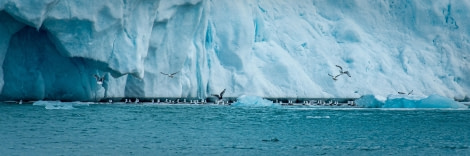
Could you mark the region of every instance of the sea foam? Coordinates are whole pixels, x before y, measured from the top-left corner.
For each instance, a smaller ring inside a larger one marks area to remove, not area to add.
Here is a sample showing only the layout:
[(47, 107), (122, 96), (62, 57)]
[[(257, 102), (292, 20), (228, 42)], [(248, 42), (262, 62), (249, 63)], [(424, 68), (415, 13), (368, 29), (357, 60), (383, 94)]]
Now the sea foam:
[(76, 107), (83, 106), (89, 106), (89, 103), (83, 102), (70, 102), (52, 101), (37, 101), (33, 103), (33, 105), (38, 106), (43, 106), (47, 109), (75, 109)]

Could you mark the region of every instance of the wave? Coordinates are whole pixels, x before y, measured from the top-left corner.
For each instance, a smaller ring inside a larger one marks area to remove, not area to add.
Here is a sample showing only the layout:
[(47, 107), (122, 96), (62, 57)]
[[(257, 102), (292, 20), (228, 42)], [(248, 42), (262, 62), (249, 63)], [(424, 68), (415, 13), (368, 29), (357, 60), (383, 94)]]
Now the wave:
[(307, 119), (328, 119), (331, 117), (327, 115), (325, 116), (306, 116)]

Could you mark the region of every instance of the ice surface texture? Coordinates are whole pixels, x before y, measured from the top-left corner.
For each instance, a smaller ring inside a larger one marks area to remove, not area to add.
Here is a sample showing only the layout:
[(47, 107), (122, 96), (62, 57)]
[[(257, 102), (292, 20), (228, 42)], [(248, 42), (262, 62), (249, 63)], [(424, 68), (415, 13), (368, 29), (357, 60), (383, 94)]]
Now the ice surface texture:
[[(37, 100), (97, 100), (107, 97), (197, 97), (202, 98), (226, 88), (225, 97), (237, 97), (241, 95), (254, 95), (264, 97), (358, 97), (368, 94), (387, 96), (396, 92), (414, 90), (415, 95), (427, 95), (436, 94), (451, 98), (463, 99), (470, 94), (470, 63), (470, 2), (458, 0), (442, 1), (367, 0), (329, 1), (318, 0), (236, 1), (183, 0), (167, 1), (126, 0), (120, 1), (105, 0), (99, 1), (74, 0), (0, 0), (0, 100), (26, 99)], [(341, 65), (352, 77), (341, 76), (334, 82), (327, 73), (335, 74), (339, 71), (335, 65)], [(102, 85), (95, 83), (94, 74), (106, 77)], [(172, 78), (159, 73), (171, 73), (181, 71)]]

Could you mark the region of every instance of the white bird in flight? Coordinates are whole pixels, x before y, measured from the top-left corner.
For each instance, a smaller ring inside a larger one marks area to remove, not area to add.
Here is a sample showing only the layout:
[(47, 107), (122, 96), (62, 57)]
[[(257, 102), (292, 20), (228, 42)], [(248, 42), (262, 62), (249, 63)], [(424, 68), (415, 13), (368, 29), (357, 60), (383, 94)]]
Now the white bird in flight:
[(338, 76), (341, 76), (339, 75), (334, 76), (328, 73), (329, 77), (330, 75), (334, 81), (336, 81)]
[(335, 76), (332, 75), (328, 73), (329, 77), (330, 75), (334, 81), (336, 81), (338, 77), (344, 74), (348, 75), (350, 78), (351, 76), (349, 72), (350, 71), (343, 71), (343, 68), (341, 66), (337, 65), (334, 65), (339, 68), (339, 72), (341, 73)]
[(178, 72), (180, 71), (169, 74), (161, 72), (160, 73), (164, 75), (166, 75), (171, 78), (174, 78), (174, 75), (178, 73), (180, 73)]
[(343, 71), (342, 67), (338, 65), (335, 66), (338, 67), (340, 70), (340, 75), (343, 74), (347, 74), (350, 78), (351, 76), (348, 71)]

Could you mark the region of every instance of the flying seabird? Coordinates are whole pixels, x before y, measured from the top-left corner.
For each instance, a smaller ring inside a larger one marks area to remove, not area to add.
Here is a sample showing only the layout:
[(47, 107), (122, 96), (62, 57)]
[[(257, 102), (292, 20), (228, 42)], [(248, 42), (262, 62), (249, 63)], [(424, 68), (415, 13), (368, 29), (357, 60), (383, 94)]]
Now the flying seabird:
[(341, 76), (339, 75), (334, 76), (328, 73), (329, 77), (330, 75), (334, 81), (336, 81), (338, 76)]
[(340, 74), (339, 74), (335, 76), (334, 76), (330, 74), (327, 74), (332, 77), (332, 79), (336, 81), (338, 79), (336, 78), (344, 74), (348, 75), (350, 78), (351, 76), (349, 72), (350, 71), (343, 71), (343, 68), (341, 66), (337, 65), (334, 65), (339, 68), (339, 70)]
[(212, 94), (212, 96), (214, 96), (218, 98), (220, 101), (223, 97), (223, 93), (224, 94), (226, 89), (225, 89), (219, 94)]
[(351, 77), (350, 73), (348, 72), (350, 71), (345, 71), (341, 73), (344, 74), (348, 75), (348, 77)]
[(340, 69), (340, 75), (343, 74), (345, 74), (349, 76), (350, 78), (351, 76), (349, 72), (350, 71), (343, 71), (342, 67), (338, 65), (334, 65)]
[(97, 84), (101, 85), (102, 83), (103, 85), (104, 75), (103, 77), (99, 77), (99, 76), (95, 74), (94, 76), (97, 82)]
[(337, 65), (334, 65), (339, 68), (340, 68), (340, 72), (344, 71), (343, 70), (341, 66)]
[(180, 73), (178, 72), (180, 71), (169, 74), (161, 72), (160, 73), (164, 75), (166, 75), (171, 78), (174, 78), (174, 75), (178, 73)]

